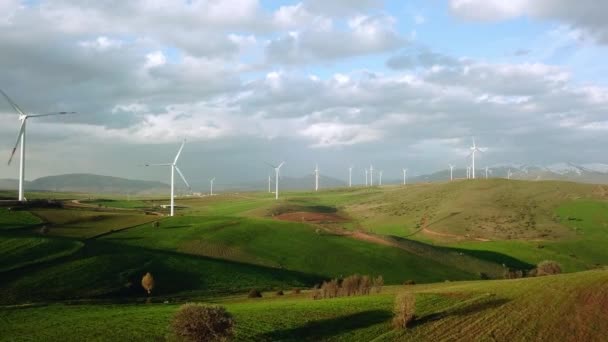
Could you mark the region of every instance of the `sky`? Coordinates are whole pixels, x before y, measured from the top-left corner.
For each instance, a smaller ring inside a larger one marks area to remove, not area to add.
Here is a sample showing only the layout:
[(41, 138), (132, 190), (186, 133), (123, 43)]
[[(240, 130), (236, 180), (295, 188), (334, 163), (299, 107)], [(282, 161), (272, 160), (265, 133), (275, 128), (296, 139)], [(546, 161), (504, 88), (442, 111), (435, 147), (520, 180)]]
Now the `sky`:
[[(264, 183), (270, 170), (266, 163), (286, 162), (282, 175), (297, 177), (311, 174), (317, 162), (322, 174), (346, 180), (349, 165), (354, 167), (355, 181), (364, 182), (364, 168), (372, 164), (388, 178), (398, 178), (405, 166), (413, 176), (445, 169), (449, 163), (466, 168), (472, 136), (485, 151), (476, 158), (479, 167), (503, 164), (607, 163), (608, 121), (608, 2), (592, 0), (428, 0), (424, 1), (328, 0), (233, 0), (148, 1), (0, 0), (0, 86), (27, 114), (77, 110), (77, 115), (28, 119), (26, 179), (66, 173), (90, 173), (139, 179), (168, 181), (167, 169), (141, 167), (145, 163), (171, 162), (183, 138), (188, 140), (178, 165), (192, 183), (216, 176), (218, 184), (259, 180)], [(6, 101), (0, 101), (0, 154), (8, 160), (20, 126), (18, 116)], [(18, 159), (0, 168), (0, 178), (18, 178)]]

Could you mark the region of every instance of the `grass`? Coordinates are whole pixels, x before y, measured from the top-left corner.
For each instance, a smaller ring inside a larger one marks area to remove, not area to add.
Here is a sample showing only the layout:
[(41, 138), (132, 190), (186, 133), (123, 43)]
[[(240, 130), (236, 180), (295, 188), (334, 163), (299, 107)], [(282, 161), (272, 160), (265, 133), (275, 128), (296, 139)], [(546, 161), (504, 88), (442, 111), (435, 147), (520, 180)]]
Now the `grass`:
[(49, 235), (76, 238), (88, 238), (102, 234), (138, 225), (160, 219), (155, 215), (144, 215), (140, 213), (130, 213), (110, 212), (86, 210), (44, 209), (37, 209), (32, 211), (34, 214), (48, 222), (49, 231)]
[(39, 218), (26, 211), (10, 211), (6, 208), (0, 207), (0, 230), (9, 229), (21, 228), (36, 225), (42, 222)]
[[(608, 332), (608, 322), (604, 319), (608, 302), (608, 271), (597, 270), (574, 274), (514, 280), (461, 282), (386, 288), (381, 294), (361, 297), (352, 297), (314, 301), (306, 294), (248, 300), (244, 296), (221, 302), (236, 317), (236, 341), (267, 340), (298, 341), (392, 341), (485, 340), (518, 341), (540, 340), (563, 341), (600, 341)], [(17, 341), (26, 340), (65, 341), (90, 340), (162, 340), (170, 336), (169, 321), (179, 306), (175, 304), (149, 304), (145, 305), (59, 305), (0, 308), (0, 328), (5, 339)], [(407, 331), (393, 331), (390, 324), (395, 293), (406, 290), (415, 294), (417, 319)]]
[(74, 253), (84, 245), (80, 242), (63, 239), (58, 239), (42, 237), (10, 237), (0, 236), (0, 272), (4, 272), (39, 263), (70, 255)]
[(257, 219), (237, 217), (208, 217), (202, 218), (185, 216), (172, 218), (163, 221), (160, 228), (154, 228), (147, 225), (110, 235), (103, 240), (151, 249), (230, 259), (237, 261), (285, 269), (328, 278), (356, 273), (375, 275), (383, 275), (388, 283), (400, 283), (407, 279), (413, 279), (419, 282), (425, 282), (476, 278), (477, 274), (446, 266), (440, 262), (419, 256), (397, 248), (352, 239), (347, 237), (315, 232), (313, 228), (305, 224), (264, 219)]

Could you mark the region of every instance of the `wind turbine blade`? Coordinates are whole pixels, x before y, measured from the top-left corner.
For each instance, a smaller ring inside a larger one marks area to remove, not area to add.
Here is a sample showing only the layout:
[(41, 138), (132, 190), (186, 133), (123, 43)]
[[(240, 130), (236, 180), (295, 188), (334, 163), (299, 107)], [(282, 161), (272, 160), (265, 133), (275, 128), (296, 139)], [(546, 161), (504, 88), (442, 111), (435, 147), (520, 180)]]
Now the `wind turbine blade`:
[(277, 167), (279, 170), (285, 163), (285, 162), (281, 162)]
[(14, 109), (21, 115), (26, 115), (19, 107), (16, 103), (12, 101), (8, 95), (3, 91), (0, 88), (0, 92)]
[(188, 188), (189, 191), (191, 188), (189, 184), (180, 170), (177, 166), (174, 166), (176, 171), (177, 171), (181, 178)]
[(274, 169), (275, 167), (276, 169), (276, 166), (267, 162), (263, 162)]
[(8, 165), (10, 165), (15, 154), (17, 148), (20, 142), (21, 137), (24, 133), (26, 120), (22, 120), (22, 121), (18, 136), (16, 142), (16, 143), (13, 148), (8, 161)]
[(153, 164), (152, 164), (147, 163), (143, 165), (146, 166), (169, 166), (173, 165), (171, 163), (167, 163)]
[(173, 163), (176, 164), (184, 147), (186, 140), (187, 139), (184, 139), (179, 150), (178, 151), (177, 155), (176, 155)]
[(77, 114), (77, 112), (69, 112), (63, 111), (61, 112), (55, 112), (40, 114), (32, 114), (27, 116), (30, 117), (40, 117), (58, 115), (64, 115), (73, 114)]

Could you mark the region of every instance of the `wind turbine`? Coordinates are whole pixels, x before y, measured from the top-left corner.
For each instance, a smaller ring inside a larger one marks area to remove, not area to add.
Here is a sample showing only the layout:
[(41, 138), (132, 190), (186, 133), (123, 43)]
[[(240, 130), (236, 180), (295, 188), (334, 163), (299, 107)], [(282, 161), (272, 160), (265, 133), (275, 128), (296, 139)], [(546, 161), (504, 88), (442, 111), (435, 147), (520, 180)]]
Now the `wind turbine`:
[(488, 179), (488, 173), (489, 169), (487, 165), (485, 168), (485, 179)]
[(152, 164), (145, 164), (145, 166), (171, 166), (171, 184), (170, 207), (170, 216), (174, 216), (174, 206), (175, 188), (174, 179), (175, 171), (177, 171), (183, 181), (189, 190), (191, 188), (180, 169), (176, 165), (182, 151), (187, 140), (184, 139), (172, 163)]
[(407, 185), (407, 171), (408, 169), (406, 168), (401, 169), (403, 170), (403, 185)]
[(26, 133), (26, 123), (29, 118), (50, 116), (57, 115), (74, 114), (77, 112), (54, 112), (42, 114), (25, 114), (16, 103), (11, 100), (6, 93), (0, 89), (0, 92), (8, 102), (19, 115), (19, 119), (21, 124), (16, 143), (13, 148), (8, 161), (9, 166), (11, 163), (17, 148), (20, 144), (20, 155), (19, 178), (18, 200), (22, 202), (26, 201), (24, 194), (25, 166), (25, 155)]
[(507, 175), (507, 179), (510, 180), (512, 175), (511, 169), (509, 167)]
[(352, 187), (352, 174), (353, 166), (350, 166), (349, 169), (349, 187)]
[(382, 175), (383, 171), (381, 170), (377, 173), (379, 173), (379, 186), (382, 186)]
[(467, 168), (466, 173), (467, 171), (466, 178), (469, 179), (470, 179), (470, 166), (467, 166)]
[(315, 172), (315, 191), (318, 191), (319, 185), (319, 172), (318, 163), (315, 167), (314, 174)]
[(215, 177), (209, 180), (210, 182), (210, 196), (213, 196), (213, 186), (215, 179)]
[(268, 175), (268, 193), (271, 193), (271, 175)]
[(277, 166), (275, 166), (271, 164), (266, 163), (275, 169), (275, 199), (278, 200), (279, 196), (279, 177), (280, 169), (284, 164), (286, 162), (282, 162)]
[(365, 169), (365, 185), (367, 188), (368, 184), (368, 169)]
[(470, 178), (475, 179), (475, 153), (478, 152), (483, 152), (482, 150), (477, 147), (475, 142), (475, 138), (473, 136), (472, 141), (473, 145), (470, 147), (471, 151), (471, 155), (470, 153), (471, 159), (471, 171)]
[(370, 186), (373, 186), (373, 165), (370, 165)]
[(450, 173), (450, 181), (454, 180), (453, 179), (453, 173), (454, 165), (450, 164), (449, 163)]

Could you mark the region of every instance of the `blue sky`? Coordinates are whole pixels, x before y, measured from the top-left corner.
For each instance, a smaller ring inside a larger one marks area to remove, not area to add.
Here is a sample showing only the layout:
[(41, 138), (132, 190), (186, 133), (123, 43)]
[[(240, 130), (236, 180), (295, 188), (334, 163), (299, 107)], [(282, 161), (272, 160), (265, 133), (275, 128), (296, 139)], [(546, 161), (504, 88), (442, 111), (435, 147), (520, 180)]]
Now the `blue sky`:
[[(607, 87), (608, 5), (589, 0), (563, 0), (523, 1), (481, 0), (381, 1), (377, 0), (223, 1), (219, 0), (103, 2), (2, 0), (0, 4), (1, 88), (31, 114), (55, 110), (78, 110), (79, 116), (33, 120), (28, 127), (28, 179), (54, 174), (85, 172), (133, 178), (165, 180), (165, 174), (152, 170), (143, 172), (137, 165), (146, 161), (165, 161), (184, 137), (188, 139), (182, 170), (196, 180), (222, 174), (217, 184), (264, 178), (268, 170), (262, 161), (287, 160), (285, 174), (293, 176), (307, 175), (317, 162), (326, 175), (341, 177), (350, 163), (361, 171), (372, 162), (385, 170), (385, 178), (398, 178), (401, 167), (408, 167), (413, 174), (437, 171), (452, 163), (465, 168), (472, 135), (488, 150), (479, 160), (484, 166), (511, 163), (547, 165), (560, 162), (607, 163), (602, 146), (608, 143), (608, 92)], [(16, 114), (4, 101), (0, 105), (0, 154), (10, 154), (19, 126)], [(0, 178), (16, 178), (16, 164), (0, 168)]]

